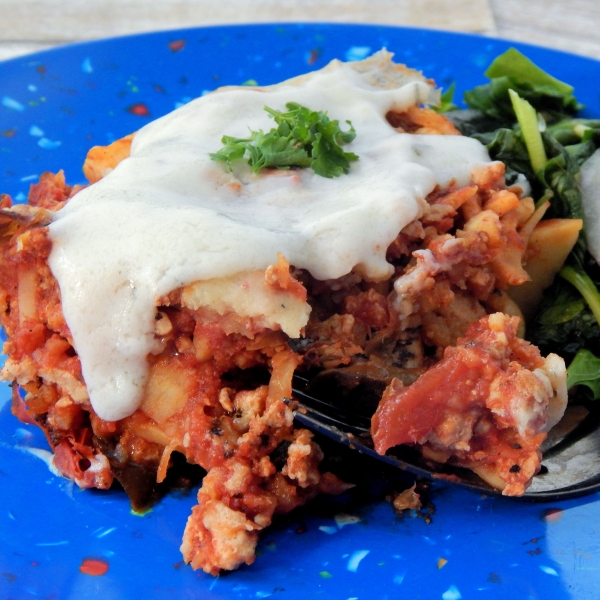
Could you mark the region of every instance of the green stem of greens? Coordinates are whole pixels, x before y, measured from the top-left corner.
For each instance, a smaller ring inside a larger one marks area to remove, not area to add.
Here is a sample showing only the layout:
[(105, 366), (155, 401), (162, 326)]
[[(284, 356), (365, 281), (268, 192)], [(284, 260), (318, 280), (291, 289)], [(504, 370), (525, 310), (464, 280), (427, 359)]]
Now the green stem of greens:
[(599, 325), (600, 325), (600, 293), (591, 278), (584, 272), (576, 269), (570, 266), (564, 266), (559, 273), (561, 277), (573, 285), (581, 294), (585, 300)]
[(546, 189), (542, 197), (535, 203), (535, 207), (536, 209), (552, 199), (554, 197), (554, 193), (551, 189)]
[(523, 99), (513, 90), (509, 88), (509, 93), (512, 105), (521, 129), (522, 133), (528, 152), (533, 171), (537, 173), (543, 169), (547, 162), (547, 158), (541, 134), (539, 129), (537, 115), (536, 111), (530, 103)]
[(448, 89), (447, 89), (441, 94), (439, 106), (432, 106), (431, 108), (437, 112), (443, 113), (459, 109), (453, 102), (456, 85), (454, 81)]
[(592, 128), (581, 123), (576, 123), (573, 128), (573, 132), (581, 139), (582, 139), (587, 131), (591, 131), (593, 129)]

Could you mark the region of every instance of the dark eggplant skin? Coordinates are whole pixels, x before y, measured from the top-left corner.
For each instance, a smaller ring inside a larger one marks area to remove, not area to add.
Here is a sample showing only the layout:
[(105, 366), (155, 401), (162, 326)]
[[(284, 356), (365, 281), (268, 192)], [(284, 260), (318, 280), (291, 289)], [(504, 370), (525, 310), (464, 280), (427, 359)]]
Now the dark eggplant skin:
[(171, 463), (166, 477), (161, 483), (157, 483), (158, 463), (151, 463), (139, 464), (129, 460), (123, 463), (116, 455), (116, 440), (109, 438), (103, 438), (95, 437), (94, 441), (97, 446), (108, 459), (117, 484), (112, 486), (120, 487), (127, 493), (133, 511), (142, 514), (147, 511), (167, 494), (174, 491), (187, 492), (197, 487), (206, 473), (200, 466), (187, 463), (184, 456), (177, 452), (173, 452), (170, 459)]

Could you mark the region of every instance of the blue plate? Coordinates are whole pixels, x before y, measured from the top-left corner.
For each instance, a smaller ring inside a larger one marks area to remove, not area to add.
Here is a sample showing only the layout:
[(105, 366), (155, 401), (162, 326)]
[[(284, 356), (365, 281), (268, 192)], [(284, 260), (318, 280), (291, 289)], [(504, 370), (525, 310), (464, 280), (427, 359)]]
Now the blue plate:
[[(370, 500), (355, 491), (340, 498), (316, 503), (278, 522), (262, 536), (255, 564), (218, 578), (195, 572), (181, 563), (180, 538), (196, 494), (172, 494), (143, 517), (133, 515), (123, 492), (81, 491), (48, 469), (49, 451), (42, 433), (21, 424), (10, 415), (9, 388), (0, 388), (0, 589), (2, 598), (128, 599), (315, 598), (381, 600), (388, 598), (459, 599), (597, 599), (600, 593), (599, 494), (548, 505), (484, 497), (439, 483), (430, 494), (435, 508), (430, 524), (412, 514), (399, 518), (377, 490), (386, 486), (374, 476)], [(600, 63), (581, 57), (487, 38), (423, 30), (369, 26), (287, 24), (204, 28), (155, 33), (75, 45), (0, 63), (0, 190), (23, 201), (30, 185), (43, 171), (64, 169), (70, 183), (82, 183), (81, 166), (89, 146), (109, 143), (197, 96), (222, 85), (249, 82), (269, 84), (325, 65), (330, 59), (359, 59), (384, 46), (396, 53), (396, 59), (422, 70), (444, 88), (456, 80), (458, 99), (463, 91), (484, 82), (483, 71), (493, 58), (513, 44), (555, 76), (573, 84), (589, 116), (600, 116)]]

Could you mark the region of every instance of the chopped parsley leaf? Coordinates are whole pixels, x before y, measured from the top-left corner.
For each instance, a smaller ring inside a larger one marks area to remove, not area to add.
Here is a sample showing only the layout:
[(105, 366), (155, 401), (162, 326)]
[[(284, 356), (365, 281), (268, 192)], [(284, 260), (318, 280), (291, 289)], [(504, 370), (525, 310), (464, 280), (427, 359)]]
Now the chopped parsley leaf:
[(329, 178), (337, 177), (350, 171), (350, 162), (358, 160), (358, 155), (344, 151), (341, 146), (351, 142), (356, 138), (356, 133), (349, 120), (345, 122), (349, 125), (349, 131), (341, 131), (338, 120), (330, 120), (325, 111), (313, 111), (296, 103), (290, 102), (286, 104), (287, 112), (281, 112), (268, 107), (263, 107), (278, 125), (265, 134), (262, 130), (250, 132), (249, 138), (236, 138), (224, 135), (221, 140), (223, 147), (215, 153), (211, 153), (210, 157), (216, 161), (225, 162), (230, 170), (234, 161), (246, 158), (255, 173), (264, 168), (272, 168), (287, 169), (291, 167), (310, 168), (318, 175)]

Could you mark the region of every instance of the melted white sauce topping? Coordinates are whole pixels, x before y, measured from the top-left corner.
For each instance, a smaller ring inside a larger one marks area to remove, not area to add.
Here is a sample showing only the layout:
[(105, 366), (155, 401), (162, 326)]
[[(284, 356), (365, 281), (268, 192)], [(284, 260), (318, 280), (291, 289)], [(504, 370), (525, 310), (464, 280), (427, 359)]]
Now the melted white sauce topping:
[[(93, 407), (100, 417), (111, 422), (128, 416), (139, 406), (148, 374), (147, 354), (158, 351), (153, 331), (157, 298), (194, 281), (227, 276), (243, 271), (265, 269), (274, 262), (279, 251), (294, 265), (308, 270), (318, 279), (338, 278), (357, 267), (368, 279), (388, 278), (394, 269), (385, 261), (386, 249), (403, 227), (421, 215), (424, 197), (437, 185), (468, 185), (473, 168), (490, 162), (484, 146), (466, 137), (398, 134), (386, 121), (385, 113), (428, 101), (433, 90), (425, 80), (414, 75), (393, 90), (372, 86), (373, 74), (357, 72), (351, 65), (335, 61), (322, 71), (266, 89), (232, 88), (203, 97), (146, 126), (135, 135), (130, 156), (105, 178), (77, 194), (58, 215), (49, 232), (53, 245), (49, 264), (60, 285), (63, 311), (74, 340)], [(331, 180), (315, 175), (311, 169), (254, 174), (244, 167), (234, 174), (208, 156), (220, 148), (223, 134), (247, 138), (249, 129), (268, 131), (274, 124), (263, 109), (265, 105), (282, 111), (290, 100), (328, 113), (331, 119), (350, 120), (358, 133), (354, 142), (344, 148), (359, 155), (349, 174)]]

